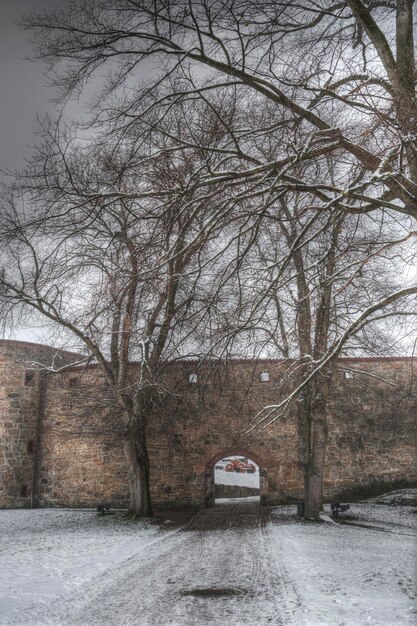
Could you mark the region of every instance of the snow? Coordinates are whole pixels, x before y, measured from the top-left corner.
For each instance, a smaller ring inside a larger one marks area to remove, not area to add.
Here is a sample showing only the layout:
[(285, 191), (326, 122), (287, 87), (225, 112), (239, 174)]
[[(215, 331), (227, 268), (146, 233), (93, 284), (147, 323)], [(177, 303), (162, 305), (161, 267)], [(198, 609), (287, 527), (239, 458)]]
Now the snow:
[(215, 483), (218, 484), (234, 486), (247, 487), (257, 489), (259, 489), (260, 483), (259, 474), (259, 470), (253, 473), (245, 473), (227, 472), (224, 470), (219, 469), (215, 469)]
[[(407, 490), (354, 505), (335, 523), (306, 523), (295, 516), (295, 506), (275, 507), (272, 511), (272, 522), (266, 526), (209, 531), (168, 531), (148, 522), (127, 520), (121, 513), (100, 517), (94, 510), (0, 510), (0, 624), (70, 626), (100, 624), (201, 626), (205, 625), (236, 624), (319, 626), (416, 626), (417, 612), (415, 592), (417, 552), (417, 525), (416, 490)], [(234, 587), (240, 595), (224, 597), (193, 597), (188, 590)], [(250, 502), (252, 498), (223, 501), (228, 506), (215, 506), (213, 512), (217, 515), (233, 503)], [(408, 506), (400, 506), (395, 502), (410, 502)], [(249, 475), (235, 474), (240, 479)]]
[(142, 522), (129, 522), (115, 515), (98, 516), (93, 510), (39, 509), (35, 510), (0, 510), (0, 624), (4, 624), (17, 612), (24, 613), (41, 604), (50, 603), (76, 592), (93, 578), (136, 554), (158, 536), (158, 528)]
[(254, 502), (259, 502), (261, 497), (257, 496), (247, 496), (247, 497), (225, 498), (216, 498), (215, 501), (216, 506), (219, 505), (240, 504)]
[(417, 625), (416, 586), (417, 538), (417, 511), (416, 507), (380, 506), (369, 503), (351, 504), (351, 511), (340, 515), (340, 524), (311, 524), (300, 520), (294, 524), (293, 507), (280, 507), (274, 509), (275, 522), (272, 527), (275, 555), (281, 566), (293, 604), (296, 623), (301, 626), (321, 626), (329, 624), (348, 626), (413, 626)]

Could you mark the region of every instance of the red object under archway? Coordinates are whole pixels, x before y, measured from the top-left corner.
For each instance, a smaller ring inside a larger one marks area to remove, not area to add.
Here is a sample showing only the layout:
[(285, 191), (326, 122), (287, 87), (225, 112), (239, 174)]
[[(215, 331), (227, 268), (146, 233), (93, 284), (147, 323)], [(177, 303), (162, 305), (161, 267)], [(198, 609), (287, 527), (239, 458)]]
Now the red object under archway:
[(261, 503), (266, 504), (268, 500), (268, 494), (269, 492), (268, 483), (267, 460), (264, 455), (261, 455), (251, 449), (234, 448), (232, 449), (228, 448), (219, 451), (207, 461), (205, 470), (204, 485), (204, 506), (207, 508), (215, 505), (215, 492), (214, 467), (221, 459), (234, 456), (241, 456), (249, 459), (253, 461), (258, 465), (260, 474), (260, 495)]

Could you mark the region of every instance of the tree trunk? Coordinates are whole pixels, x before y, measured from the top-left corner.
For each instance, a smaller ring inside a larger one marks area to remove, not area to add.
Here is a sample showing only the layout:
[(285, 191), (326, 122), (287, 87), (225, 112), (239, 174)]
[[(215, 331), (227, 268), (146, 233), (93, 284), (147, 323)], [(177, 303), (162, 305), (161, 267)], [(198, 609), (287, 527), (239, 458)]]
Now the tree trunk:
[(150, 491), (150, 465), (146, 442), (146, 435), (142, 432), (130, 432), (125, 443), (125, 451), (128, 467), (130, 497), (129, 512), (136, 516), (153, 516)]
[(305, 391), (303, 401), (299, 403), (298, 429), (299, 433), (299, 447), (300, 459), (304, 468), (304, 517), (308, 520), (318, 520), (323, 508), (323, 476), (328, 434), (327, 417), (326, 412), (329, 387), (329, 381), (324, 381), (319, 386), (315, 383)]
[(323, 475), (328, 432), (325, 410), (317, 416), (315, 409), (312, 416), (312, 442), (309, 461), (308, 461), (305, 472), (305, 506), (304, 513), (305, 519), (319, 519), (319, 516), (323, 509)]

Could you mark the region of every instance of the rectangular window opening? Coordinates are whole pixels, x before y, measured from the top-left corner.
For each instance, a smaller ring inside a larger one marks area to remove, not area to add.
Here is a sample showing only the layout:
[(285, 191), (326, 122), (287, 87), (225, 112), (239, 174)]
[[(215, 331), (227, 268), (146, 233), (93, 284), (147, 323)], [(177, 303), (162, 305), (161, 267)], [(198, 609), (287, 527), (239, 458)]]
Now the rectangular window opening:
[(194, 384), (198, 382), (198, 378), (197, 373), (190, 373), (189, 376), (189, 382), (190, 384)]
[(32, 455), (35, 453), (35, 444), (34, 440), (28, 440), (27, 443), (27, 454)]
[(266, 371), (265, 372), (261, 372), (260, 377), (261, 382), (269, 382), (270, 380), (270, 373)]
[(34, 381), (34, 372), (29, 370), (28, 369), (25, 373), (24, 382), (25, 386), (32, 386)]

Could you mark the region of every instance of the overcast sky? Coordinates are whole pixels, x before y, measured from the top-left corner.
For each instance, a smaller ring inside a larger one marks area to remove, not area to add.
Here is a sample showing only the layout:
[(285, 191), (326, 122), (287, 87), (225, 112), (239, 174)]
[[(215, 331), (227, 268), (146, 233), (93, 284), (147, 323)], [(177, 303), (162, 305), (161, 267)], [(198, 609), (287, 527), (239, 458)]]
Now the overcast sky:
[[(24, 165), (25, 159), (31, 156), (31, 148), (35, 142), (36, 121), (37, 115), (43, 117), (47, 112), (53, 114), (54, 106), (50, 101), (55, 92), (46, 86), (47, 80), (43, 75), (44, 66), (24, 59), (31, 55), (31, 47), (27, 42), (28, 33), (20, 31), (16, 23), (21, 13), (29, 10), (33, 11), (58, 5), (60, 0), (0, 0), (0, 72), (1, 84), (0, 107), (0, 172), (18, 169)], [(13, 331), (12, 338), (39, 342), (42, 338), (42, 329), (32, 327)]]
[(54, 95), (54, 90), (46, 87), (47, 80), (43, 75), (43, 63), (26, 61), (24, 57), (31, 56), (31, 47), (27, 42), (28, 33), (20, 31), (16, 24), (21, 13), (28, 10), (35, 11), (61, 4), (66, 0), (6, 0), (0, 0), (0, 69), (1, 85), (0, 108), (0, 171), (20, 168), (24, 163), (24, 158), (30, 157), (30, 147), (37, 140), (34, 134), (36, 127), (36, 115), (42, 117), (47, 112), (53, 113), (54, 107), (50, 100)]
[[(46, 85), (48, 81), (44, 74), (44, 65), (40, 62), (32, 62), (26, 59), (34, 53), (28, 41), (29, 33), (20, 31), (16, 23), (23, 12), (30, 11), (39, 11), (57, 6), (63, 6), (67, 0), (0, 0), (0, 71), (1, 85), (0, 108), (0, 172), (11, 171), (22, 168), (25, 162), (31, 155), (31, 147), (36, 143), (37, 115), (41, 118), (47, 113), (54, 115), (56, 108), (52, 101), (55, 95), (54, 89)], [(29, 340), (40, 340), (39, 329), (32, 328), (14, 332), (14, 337)], [(80, 108), (75, 103), (69, 107), (69, 113), (79, 112)]]

